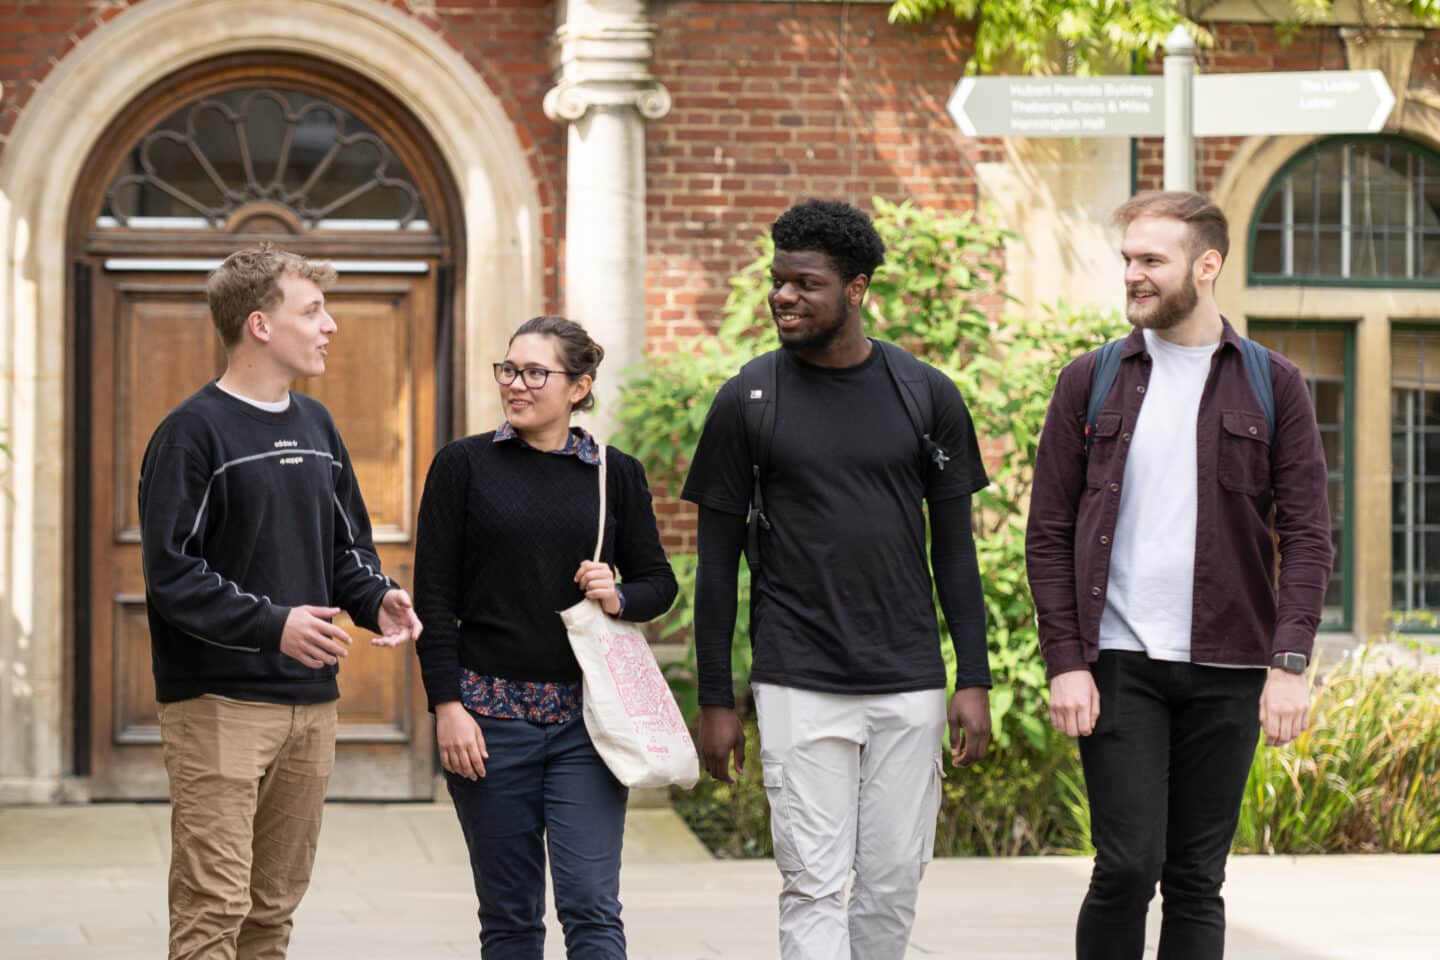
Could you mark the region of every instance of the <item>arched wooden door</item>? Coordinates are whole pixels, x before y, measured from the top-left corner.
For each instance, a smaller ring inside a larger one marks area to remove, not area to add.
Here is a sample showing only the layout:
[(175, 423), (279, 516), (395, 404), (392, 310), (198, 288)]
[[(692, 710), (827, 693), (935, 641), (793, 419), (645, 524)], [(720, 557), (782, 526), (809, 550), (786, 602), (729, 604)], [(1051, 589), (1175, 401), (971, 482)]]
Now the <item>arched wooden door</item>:
[[(227, 253), (263, 240), (335, 264), (341, 277), (327, 297), (338, 326), (325, 377), (294, 385), (327, 403), (347, 443), (373, 522), (377, 548), (386, 571), (408, 588), (412, 570), (414, 519), (425, 470), (445, 428), (451, 264), (456, 252), (446, 213), (454, 204), (422, 133), (379, 91), (336, 70), (289, 59), (234, 59), (163, 83), (112, 129), (93, 157), (98, 189), (77, 199), (73, 219), (76, 401), (77, 687), (77, 766), (88, 771), (95, 798), (157, 798), (166, 796), (140, 563), (136, 489), (145, 442), (166, 411), (223, 370), (224, 356), (207, 314), (205, 277)], [(359, 799), (419, 799), (431, 796), (433, 728), (425, 708), (413, 649), (371, 648), (363, 630), (350, 629), (358, 643), (340, 669), (340, 732), (331, 797)]]

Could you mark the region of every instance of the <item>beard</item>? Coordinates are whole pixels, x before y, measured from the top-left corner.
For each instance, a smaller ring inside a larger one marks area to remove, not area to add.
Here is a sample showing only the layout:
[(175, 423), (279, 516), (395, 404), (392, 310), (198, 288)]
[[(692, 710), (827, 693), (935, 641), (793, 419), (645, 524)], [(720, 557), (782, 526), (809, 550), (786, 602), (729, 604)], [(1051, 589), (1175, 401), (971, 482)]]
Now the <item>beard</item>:
[(831, 345), (841, 334), (844, 328), (846, 318), (843, 312), (838, 313), (828, 324), (812, 315), (812, 322), (809, 328), (788, 334), (776, 326), (778, 338), (781, 346), (789, 351), (810, 351), (823, 349)]
[(1129, 292), (1126, 315), (1133, 326), (1143, 329), (1166, 330), (1173, 328), (1189, 317), (1198, 303), (1198, 292), (1193, 277), (1187, 276), (1180, 289), (1167, 293), (1160, 293), (1147, 312), (1132, 300), (1136, 290), (1132, 288)]

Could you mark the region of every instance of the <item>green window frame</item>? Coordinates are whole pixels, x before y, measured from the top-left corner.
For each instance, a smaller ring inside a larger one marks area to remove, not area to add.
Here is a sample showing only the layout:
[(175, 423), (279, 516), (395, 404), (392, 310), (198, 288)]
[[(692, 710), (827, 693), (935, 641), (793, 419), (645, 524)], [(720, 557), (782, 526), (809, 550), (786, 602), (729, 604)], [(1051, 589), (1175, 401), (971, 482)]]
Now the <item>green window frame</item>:
[[(1391, 415), (1392, 460), (1391, 479), (1391, 552), (1390, 606), (1404, 629), (1412, 633), (1439, 633), (1433, 616), (1440, 613), (1440, 326), (1396, 323), (1392, 326)], [(1415, 361), (1413, 374), (1407, 358), (1413, 353)], [(1413, 619), (1407, 615), (1415, 613), (1427, 614)]]
[[(1355, 326), (1348, 321), (1306, 320), (1250, 320), (1248, 336), (1295, 362), (1302, 370), (1316, 415), (1327, 460), (1327, 496), (1330, 508), (1334, 564), (1322, 611), (1321, 632), (1348, 632), (1352, 627), (1354, 594), (1353, 537), (1348, 520), (1354, 516), (1354, 430)], [(1334, 357), (1338, 352), (1340, 371), (1334, 371)]]
[(1320, 139), (1293, 157), (1269, 183), (1250, 223), (1247, 271), (1250, 284), (1261, 286), (1279, 285), (1440, 288), (1440, 156), (1415, 142), (1397, 136), (1361, 136)]

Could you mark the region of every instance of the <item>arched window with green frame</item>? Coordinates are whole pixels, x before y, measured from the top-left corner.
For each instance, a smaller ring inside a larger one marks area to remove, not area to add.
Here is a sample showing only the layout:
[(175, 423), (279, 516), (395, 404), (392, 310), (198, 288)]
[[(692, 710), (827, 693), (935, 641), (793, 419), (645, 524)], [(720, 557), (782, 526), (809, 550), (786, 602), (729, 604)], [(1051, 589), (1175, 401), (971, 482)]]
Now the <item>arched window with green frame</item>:
[(1420, 144), (1395, 136), (1336, 137), (1318, 141), (1293, 158), (1269, 184), (1250, 228), (1248, 279), (1254, 285), (1440, 287), (1440, 156)]

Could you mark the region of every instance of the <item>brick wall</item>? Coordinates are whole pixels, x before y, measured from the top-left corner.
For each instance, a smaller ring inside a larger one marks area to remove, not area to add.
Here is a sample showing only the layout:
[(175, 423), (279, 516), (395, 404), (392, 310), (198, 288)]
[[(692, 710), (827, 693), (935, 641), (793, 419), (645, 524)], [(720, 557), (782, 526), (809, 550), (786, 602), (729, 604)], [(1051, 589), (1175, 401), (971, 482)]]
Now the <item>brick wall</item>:
[(806, 196), (841, 198), (867, 206), (875, 194), (895, 201), (907, 197), (957, 211), (975, 206), (974, 164), (990, 155), (985, 142), (963, 140), (945, 112), (945, 101), (964, 70), (971, 37), (952, 21), (905, 28), (886, 23), (884, 5), (665, 2), (652, 8), (659, 26), (653, 71), (675, 97), (671, 115), (650, 127), (647, 137), (649, 285), (648, 340), (659, 351), (716, 324), (731, 275), (751, 257), (750, 243), (791, 203)]
[(11, 132), (34, 91), (66, 54), (105, 21), (123, 12), (125, 3), (71, 2), (36, 2), (32, 3), (9, 3), (0, 8), (0, 85), (4, 86), (0, 100), (0, 153), (6, 147)]

